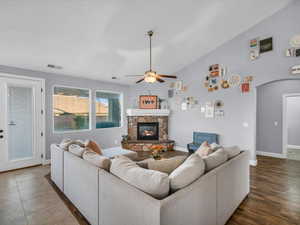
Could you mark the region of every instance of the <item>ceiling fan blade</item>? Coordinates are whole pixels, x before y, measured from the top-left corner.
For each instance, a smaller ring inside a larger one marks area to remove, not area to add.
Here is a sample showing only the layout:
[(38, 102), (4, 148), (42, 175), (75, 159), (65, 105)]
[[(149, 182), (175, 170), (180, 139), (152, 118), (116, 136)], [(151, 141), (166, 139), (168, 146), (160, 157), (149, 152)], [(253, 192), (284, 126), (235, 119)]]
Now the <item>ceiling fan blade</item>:
[(145, 75), (124, 75), (127, 77), (138, 77), (143, 76)]
[(164, 80), (159, 78), (160, 77), (156, 77), (156, 80), (161, 83), (166, 82)]
[(145, 80), (144, 79), (144, 78), (143, 78), (139, 80), (135, 83), (139, 83)]
[(178, 77), (173, 75), (168, 75), (158, 74), (159, 77), (172, 78), (176, 79)]

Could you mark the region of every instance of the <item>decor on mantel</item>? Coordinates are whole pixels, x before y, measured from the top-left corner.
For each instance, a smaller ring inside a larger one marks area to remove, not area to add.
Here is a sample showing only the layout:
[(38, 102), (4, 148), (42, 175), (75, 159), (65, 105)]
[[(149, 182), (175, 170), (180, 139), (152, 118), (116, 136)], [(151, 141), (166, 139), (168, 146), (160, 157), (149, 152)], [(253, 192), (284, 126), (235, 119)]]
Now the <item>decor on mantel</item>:
[(139, 108), (142, 109), (157, 109), (158, 105), (158, 96), (152, 95), (143, 95), (139, 96)]
[(153, 83), (157, 81), (161, 83), (166, 82), (161, 78), (169, 78), (176, 79), (177, 77), (178, 76), (171, 75), (167, 75), (157, 74), (157, 72), (152, 70), (152, 37), (154, 33), (151, 29), (150, 31), (147, 32), (147, 33), (149, 37), (150, 47), (150, 55), (149, 60), (150, 58), (150, 63), (149, 70), (144, 73), (144, 75), (127, 75), (127, 77), (142, 77), (141, 79), (136, 82), (136, 83), (140, 83), (140, 82), (144, 81), (148, 83)]

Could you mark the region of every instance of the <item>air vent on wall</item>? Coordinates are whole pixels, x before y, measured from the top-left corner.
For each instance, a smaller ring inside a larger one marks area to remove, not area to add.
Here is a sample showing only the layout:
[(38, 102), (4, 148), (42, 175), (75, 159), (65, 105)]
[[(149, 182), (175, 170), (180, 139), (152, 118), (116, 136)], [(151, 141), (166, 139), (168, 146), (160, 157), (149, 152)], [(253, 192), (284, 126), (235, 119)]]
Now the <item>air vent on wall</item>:
[(52, 64), (48, 64), (47, 67), (53, 69), (61, 69), (64, 67), (56, 65)]

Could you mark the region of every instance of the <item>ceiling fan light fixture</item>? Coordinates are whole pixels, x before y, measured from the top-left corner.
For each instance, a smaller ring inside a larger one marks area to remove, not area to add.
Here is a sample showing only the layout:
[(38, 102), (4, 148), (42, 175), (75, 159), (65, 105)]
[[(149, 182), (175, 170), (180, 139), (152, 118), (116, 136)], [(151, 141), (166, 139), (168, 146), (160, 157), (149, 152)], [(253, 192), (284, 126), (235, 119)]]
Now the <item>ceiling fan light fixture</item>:
[(153, 83), (156, 82), (156, 77), (151, 75), (147, 75), (146, 77), (145, 75), (145, 82), (149, 83)]

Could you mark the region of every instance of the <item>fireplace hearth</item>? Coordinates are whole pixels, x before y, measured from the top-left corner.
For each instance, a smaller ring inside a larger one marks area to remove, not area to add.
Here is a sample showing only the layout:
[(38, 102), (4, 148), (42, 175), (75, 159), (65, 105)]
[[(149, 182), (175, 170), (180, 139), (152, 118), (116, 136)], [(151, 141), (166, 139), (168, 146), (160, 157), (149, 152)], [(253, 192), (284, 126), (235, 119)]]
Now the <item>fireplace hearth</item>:
[(159, 140), (159, 123), (157, 122), (138, 122), (137, 127), (137, 140)]

